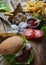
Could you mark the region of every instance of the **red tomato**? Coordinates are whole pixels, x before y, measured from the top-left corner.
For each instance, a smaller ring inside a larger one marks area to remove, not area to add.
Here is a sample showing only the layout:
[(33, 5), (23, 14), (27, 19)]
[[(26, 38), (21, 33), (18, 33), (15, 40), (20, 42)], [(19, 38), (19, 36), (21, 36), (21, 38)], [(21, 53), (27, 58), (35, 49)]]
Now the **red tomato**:
[(43, 36), (43, 32), (40, 30), (35, 30), (35, 34), (34, 38), (41, 38)]
[(27, 39), (34, 38), (35, 32), (34, 34), (34, 29), (33, 29), (27, 28), (29, 29), (25, 29), (23, 33), (23, 34)]

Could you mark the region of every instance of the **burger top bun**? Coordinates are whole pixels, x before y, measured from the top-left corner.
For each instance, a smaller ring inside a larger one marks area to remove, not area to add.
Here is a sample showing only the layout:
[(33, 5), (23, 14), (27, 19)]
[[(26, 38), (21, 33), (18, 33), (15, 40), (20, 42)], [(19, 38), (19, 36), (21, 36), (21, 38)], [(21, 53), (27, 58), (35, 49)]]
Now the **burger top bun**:
[(23, 44), (23, 39), (21, 37), (17, 36), (12, 36), (14, 37), (10, 37), (2, 42), (0, 45), (0, 53), (6, 55), (7, 55), (11, 54), (16, 53), (22, 48)]

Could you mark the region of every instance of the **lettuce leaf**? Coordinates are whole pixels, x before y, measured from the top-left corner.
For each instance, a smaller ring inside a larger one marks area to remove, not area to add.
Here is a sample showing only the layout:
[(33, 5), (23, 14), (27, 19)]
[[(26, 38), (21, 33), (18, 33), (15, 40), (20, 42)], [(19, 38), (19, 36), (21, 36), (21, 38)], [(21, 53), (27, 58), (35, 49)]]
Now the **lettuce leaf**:
[(24, 65), (22, 64), (29, 64), (33, 61), (34, 55), (31, 51), (30, 56), (30, 57), (26, 63), (22, 62), (23, 63), (15, 62), (15, 59), (16, 55), (12, 55), (4, 56), (6, 60), (10, 65), (15, 65), (20, 64)]
[(22, 39), (23, 37), (23, 43), (27, 43), (28, 41), (23, 35)]
[(44, 33), (43, 39), (46, 40), (46, 26), (43, 26), (41, 29)]
[(0, 1), (0, 11), (9, 11), (10, 10), (8, 6), (6, 6), (6, 4), (2, 1)]

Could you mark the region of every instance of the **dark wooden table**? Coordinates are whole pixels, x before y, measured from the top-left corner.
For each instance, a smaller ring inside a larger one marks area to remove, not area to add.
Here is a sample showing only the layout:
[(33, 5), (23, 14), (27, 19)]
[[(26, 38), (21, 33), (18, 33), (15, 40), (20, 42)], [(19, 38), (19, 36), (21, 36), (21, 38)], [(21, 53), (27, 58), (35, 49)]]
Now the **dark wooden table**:
[[(46, 43), (40, 41), (40, 42), (35, 41), (37, 42), (34, 41), (33, 43), (31, 40), (31, 42), (35, 55), (34, 61), (30, 64), (33, 65), (46, 65), (46, 59), (45, 61), (46, 55), (46, 49), (45, 51), (46, 47)], [(2, 23), (1, 19), (0, 22), (0, 35), (8, 32), (6, 32), (7, 26), (3, 23)], [(4, 62), (3, 62), (1, 63), (0, 64), (1, 65), (6, 65), (8, 64), (4, 64)]]

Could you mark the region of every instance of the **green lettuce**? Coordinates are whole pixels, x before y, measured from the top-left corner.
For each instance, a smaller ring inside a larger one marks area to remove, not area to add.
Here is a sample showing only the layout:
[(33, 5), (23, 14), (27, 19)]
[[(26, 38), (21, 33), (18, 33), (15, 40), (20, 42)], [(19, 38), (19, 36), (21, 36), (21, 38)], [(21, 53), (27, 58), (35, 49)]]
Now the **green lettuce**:
[(46, 26), (42, 26), (44, 27), (41, 27), (41, 30), (44, 32), (43, 39), (46, 40)]
[(6, 6), (6, 4), (2, 1), (0, 1), (0, 11), (9, 11), (10, 10), (8, 6)]
[(11, 65), (23, 64), (28, 64), (29, 62), (29, 64), (33, 61), (34, 55), (32, 52), (31, 50), (30, 57), (27, 62), (28, 63), (21, 62), (23, 63), (15, 62), (15, 60), (16, 54), (12, 55), (5, 55), (4, 57), (7, 62)]

